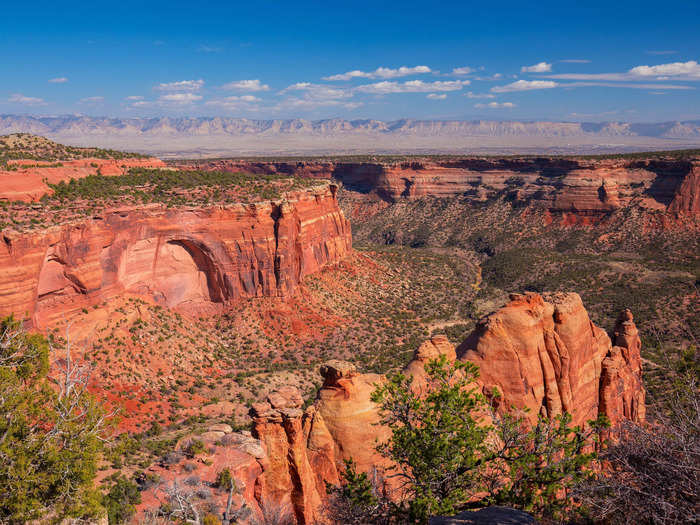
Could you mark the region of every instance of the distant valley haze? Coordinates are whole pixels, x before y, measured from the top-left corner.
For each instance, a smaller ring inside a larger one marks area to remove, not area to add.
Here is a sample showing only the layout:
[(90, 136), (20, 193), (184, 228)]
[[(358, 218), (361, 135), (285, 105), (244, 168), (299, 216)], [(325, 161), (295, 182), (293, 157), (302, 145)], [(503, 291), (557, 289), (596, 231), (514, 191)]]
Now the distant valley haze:
[(395, 153), (424, 154), (436, 153), (472, 154), (561, 154), (626, 152), (700, 147), (700, 121), (649, 123), (604, 122), (590, 123), (539, 121), (524, 122), (512, 121), (422, 120), (404, 119), (393, 121), (332, 119), (320, 120), (291, 119), (260, 120), (220, 117), (209, 118), (167, 117), (141, 118), (118, 118), (71, 116), (44, 117), (0, 115), (0, 135), (19, 132), (41, 135), (63, 143), (78, 146), (95, 146), (122, 149), (157, 155), (165, 158), (276, 155), (386, 154)]

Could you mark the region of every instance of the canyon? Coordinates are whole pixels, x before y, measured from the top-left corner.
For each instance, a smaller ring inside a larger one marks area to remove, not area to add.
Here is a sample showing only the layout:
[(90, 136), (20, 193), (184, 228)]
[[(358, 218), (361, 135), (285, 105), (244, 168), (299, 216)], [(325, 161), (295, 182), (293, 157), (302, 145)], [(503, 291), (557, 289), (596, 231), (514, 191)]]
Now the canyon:
[[(375, 444), (389, 437), (370, 394), (391, 372), (402, 370), (420, 385), (428, 361), (438, 357), (475, 363), (481, 372), (475, 385), (499, 414), (514, 410), (529, 422), (569, 413), (577, 426), (604, 415), (614, 424), (646, 422), (647, 399), (659, 395), (658, 381), (651, 390), (642, 377), (642, 338), (657, 335), (658, 345), (645, 345), (645, 377), (656, 378), (668, 347), (684, 348), (695, 330), (697, 230), (700, 219), (700, 161), (694, 153), (625, 158), (543, 157), (426, 157), (286, 160), (220, 159), (163, 162), (154, 158), (99, 158), (85, 151), (83, 159), (8, 159), (0, 179), (25, 184), (0, 192), (3, 224), (0, 236), (0, 314), (21, 317), (28, 328), (52, 334), (58, 345), (50, 354), (52, 368), (61, 363), (60, 330), (76, 345), (75, 360), (94, 367), (89, 389), (111, 410), (121, 410), (117, 429), (141, 447), (105, 467), (99, 478), (120, 472), (137, 481), (142, 498), (138, 516), (145, 517), (169, 501), (168, 490), (179, 487), (221, 510), (230, 504), (242, 521), (260, 519), (272, 511), (303, 525), (323, 518), (328, 502), (325, 483), (338, 484), (345, 459), (380, 481), (391, 465), (375, 451)], [(229, 494), (215, 482), (225, 468), (232, 474), (237, 489)]]
[(149, 298), (157, 304), (192, 311), (221, 311), (224, 305), (249, 297), (291, 295), (302, 279), (325, 265), (340, 260), (351, 248), (350, 226), (337, 206), (335, 185), (327, 184), (313, 191), (290, 193), (282, 201), (232, 205), (221, 207), (168, 209), (161, 205), (108, 209), (81, 222), (57, 225), (35, 232), (21, 232), (5, 229), (0, 254), (0, 267), (4, 270), (0, 286), (0, 314), (26, 315), (31, 325), (44, 329), (54, 321), (128, 293)]
[(614, 211), (634, 204), (650, 210), (697, 216), (700, 212), (700, 163), (699, 159), (645, 158), (639, 160), (559, 158), (462, 158), (446, 159), (418, 157), (401, 161), (366, 162), (298, 161), (261, 162), (238, 160), (193, 161), (184, 165), (205, 169), (259, 173), (282, 173), (298, 176), (331, 178), (341, 182), (346, 189), (364, 195), (375, 195), (387, 203), (431, 197), (437, 198), (460, 197), (476, 202), (483, 202), (500, 195), (519, 205), (532, 205), (555, 213), (568, 215), (573, 219), (600, 218)]

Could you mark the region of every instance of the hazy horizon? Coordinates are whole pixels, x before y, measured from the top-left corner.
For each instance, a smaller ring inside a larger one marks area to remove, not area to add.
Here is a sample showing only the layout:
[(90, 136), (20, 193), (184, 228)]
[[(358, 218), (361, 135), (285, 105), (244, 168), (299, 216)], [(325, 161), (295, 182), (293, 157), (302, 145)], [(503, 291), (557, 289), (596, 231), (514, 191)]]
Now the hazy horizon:
[(162, 117), (150, 118), (106, 118), (79, 116), (44, 117), (0, 115), (0, 134), (19, 132), (41, 135), (69, 145), (122, 149), (171, 158), (276, 155), (407, 154), (586, 154), (700, 148), (700, 121), (673, 121), (662, 123), (637, 123), (611, 122), (589, 123), (538, 121), (525, 122), (488, 120), (420, 120), (408, 119), (393, 121), (328, 119), (324, 120), (258, 120), (227, 117), (213, 118)]

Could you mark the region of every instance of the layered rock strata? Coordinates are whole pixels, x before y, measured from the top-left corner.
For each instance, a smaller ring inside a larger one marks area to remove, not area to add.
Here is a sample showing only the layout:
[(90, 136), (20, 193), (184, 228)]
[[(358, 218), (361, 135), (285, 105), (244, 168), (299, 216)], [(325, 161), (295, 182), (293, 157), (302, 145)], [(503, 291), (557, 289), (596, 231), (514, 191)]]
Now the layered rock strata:
[(361, 193), (374, 193), (387, 202), (418, 199), (424, 197), (446, 197), (459, 196), (476, 201), (483, 201), (502, 192), (514, 202), (542, 207), (554, 213), (567, 213), (590, 217), (599, 217), (634, 203), (653, 210), (665, 211), (677, 215), (700, 213), (700, 160), (653, 159), (643, 160), (602, 160), (543, 158), (468, 158), (440, 161), (429, 159), (400, 163), (355, 163), (311, 161), (289, 162), (257, 162), (222, 160), (196, 163), (198, 168), (262, 173), (279, 173), (337, 179), (348, 189)]
[(156, 205), (110, 210), (81, 222), (56, 226), (35, 232), (19, 233), (5, 229), (0, 234), (0, 315), (14, 314), (28, 319), (32, 325), (42, 328), (59, 318), (127, 293), (143, 296), (165, 306), (200, 312), (219, 309), (228, 303), (249, 297), (290, 295), (303, 277), (343, 258), (351, 248), (350, 225), (339, 208), (336, 198), (336, 186), (330, 184), (311, 190), (288, 193), (283, 200), (205, 208), (172, 208)]

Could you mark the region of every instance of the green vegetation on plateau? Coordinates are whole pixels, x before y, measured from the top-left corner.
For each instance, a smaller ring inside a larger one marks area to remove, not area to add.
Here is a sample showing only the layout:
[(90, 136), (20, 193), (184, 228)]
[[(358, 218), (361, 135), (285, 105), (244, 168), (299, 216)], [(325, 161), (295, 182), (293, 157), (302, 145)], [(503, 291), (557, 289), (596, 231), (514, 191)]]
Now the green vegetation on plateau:
[(262, 175), (209, 171), (133, 168), (125, 175), (115, 176), (93, 175), (56, 184), (49, 184), (54, 193), (43, 197), (39, 203), (8, 202), (0, 201), (0, 229), (9, 226), (17, 230), (39, 228), (86, 218), (107, 208), (153, 203), (159, 203), (169, 207), (222, 205), (281, 199), (287, 192), (306, 189), (327, 184), (323, 180), (275, 175)]
[(7, 161), (21, 159), (45, 162), (54, 162), (72, 160), (84, 158), (118, 159), (135, 158), (147, 158), (143, 154), (123, 152), (109, 149), (75, 147), (63, 145), (42, 137), (24, 133), (0, 136), (0, 169), (6, 169)]
[(211, 171), (180, 171), (165, 169), (132, 168), (127, 175), (116, 177), (93, 175), (79, 179), (71, 179), (69, 183), (61, 182), (50, 187), (54, 190), (54, 195), (45, 197), (45, 201), (68, 201), (80, 199), (104, 199), (102, 200), (129, 198), (142, 202), (163, 202), (167, 204), (186, 204), (187, 200), (184, 190), (200, 190), (203, 194), (197, 199), (218, 200), (224, 198), (227, 191), (235, 190), (246, 200), (255, 198), (264, 200), (280, 198), (283, 192), (310, 187), (319, 184), (318, 180), (310, 179), (292, 178), (282, 175), (253, 175), (238, 173)]

